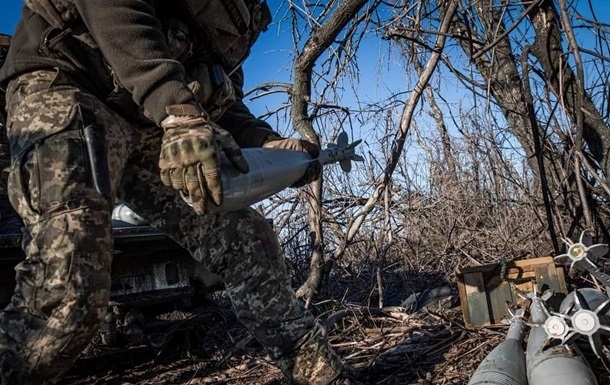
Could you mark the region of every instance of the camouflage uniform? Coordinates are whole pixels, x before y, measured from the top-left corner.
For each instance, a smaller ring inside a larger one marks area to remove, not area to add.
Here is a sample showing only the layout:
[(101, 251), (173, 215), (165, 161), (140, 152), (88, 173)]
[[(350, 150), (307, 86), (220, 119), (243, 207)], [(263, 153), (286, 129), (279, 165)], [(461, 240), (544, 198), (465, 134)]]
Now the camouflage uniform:
[(4, 128), (5, 122), (3, 111), (0, 111), (0, 234), (10, 233), (14, 233), (18, 231), (20, 226), (19, 222), (8, 200), (7, 193), (7, 175), (10, 162), (10, 156), (8, 148), (8, 142)]
[[(92, 337), (105, 313), (109, 297), (112, 250), (111, 211), (115, 199), (120, 199), (155, 227), (177, 241), (210, 271), (222, 277), (238, 318), (268, 350), (287, 377), (297, 384), (327, 384), (341, 372), (341, 363), (328, 347), (323, 328), (315, 322), (311, 314), (300, 307), (292, 290), (276, 236), (267, 222), (252, 209), (233, 212), (211, 212), (203, 216), (196, 216), (175, 191), (162, 185), (157, 165), (162, 133), (158, 127), (137, 127), (128, 122), (60, 71), (41, 70), (20, 75), (10, 82), (7, 91), (7, 128), (12, 160), (9, 182), (9, 196), (12, 204), (22, 218), (31, 237), (25, 248), (27, 259), (17, 266), (17, 286), (11, 303), (0, 315), (0, 381), (1, 385), (52, 384), (58, 381)], [(93, 187), (91, 165), (83, 138), (83, 127), (93, 123), (103, 139), (96, 144), (107, 156), (110, 184), (108, 197), (102, 194)]]
[[(13, 210), (8, 201), (7, 192), (7, 174), (10, 163), (10, 158), (6, 133), (4, 127), (6, 122), (4, 114), (5, 98), (4, 93), (0, 89), (0, 234), (15, 232), (20, 226), (19, 222)], [(6, 35), (0, 34), (0, 68), (6, 57), (10, 43), (10, 38)]]

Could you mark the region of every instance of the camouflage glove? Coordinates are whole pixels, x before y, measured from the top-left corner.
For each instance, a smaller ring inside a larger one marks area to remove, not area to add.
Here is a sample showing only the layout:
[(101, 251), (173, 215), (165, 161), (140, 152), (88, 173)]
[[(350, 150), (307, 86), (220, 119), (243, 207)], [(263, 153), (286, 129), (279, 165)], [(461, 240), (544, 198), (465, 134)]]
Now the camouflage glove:
[(159, 159), (161, 179), (164, 185), (185, 193), (190, 199), (194, 210), (199, 216), (206, 213), (208, 199), (217, 205), (222, 204), (223, 196), (223, 188), (220, 173), (219, 150), (223, 150), (230, 162), (242, 173), (247, 173), (249, 169), (248, 165), (239, 147), (228, 132), (209, 120), (205, 112), (193, 105), (173, 105), (167, 107), (168, 116), (160, 123), (165, 132), (162, 141)]
[[(263, 146), (265, 148), (273, 148), (290, 149), (288, 150), (307, 152), (314, 159), (318, 157), (321, 149), (315, 144), (305, 140), (290, 138), (283, 138), (272, 134), (267, 139)], [(302, 178), (291, 186), (295, 188), (303, 186), (310, 183), (318, 178), (321, 172), (322, 168), (321, 164), (317, 161), (313, 160)]]

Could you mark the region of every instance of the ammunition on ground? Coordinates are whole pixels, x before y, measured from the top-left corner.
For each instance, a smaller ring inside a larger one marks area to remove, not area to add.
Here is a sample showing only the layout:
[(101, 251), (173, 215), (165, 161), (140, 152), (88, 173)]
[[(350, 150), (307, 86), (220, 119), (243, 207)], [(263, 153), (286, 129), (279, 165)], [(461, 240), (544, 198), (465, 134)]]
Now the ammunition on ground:
[[(223, 203), (219, 206), (209, 205), (210, 210), (229, 211), (240, 209), (261, 201), (279, 192), (292, 185), (303, 177), (307, 169), (313, 160), (310, 155), (304, 152), (272, 148), (244, 148), (242, 152), (249, 165), (249, 172), (244, 174), (233, 167), (226, 158), (222, 157), (221, 164), (221, 175), (223, 183)], [(360, 161), (364, 159), (355, 153), (355, 148), (362, 140), (348, 144), (347, 134), (343, 133), (339, 135), (337, 144), (332, 144), (326, 149), (321, 151), (317, 160), (323, 165), (339, 162), (342, 169), (346, 172), (351, 171), (351, 161)], [(188, 196), (182, 195), (183, 199), (190, 204)]]
[(549, 338), (555, 342), (559, 340), (562, 345), (567, 345), (579, 339), (587, 339), (593, 352), (602, 362), (606, 369), (610, 372), (610, 361), (603, 352), (602, 335), (610, 335), (610, 299), (600, 291), (592, 288), (582, 288), (573, 291), (563, 300), (560, 306), (559, 313), (555, 313), (545, 321), (545, 329)]
[(561, 325), (554, 322), (550, 325), (546, 320), (557, 321), (549, 313), (540, 297), (534, 295), (530, 308), (531, 320), (533, 324), (544, 325), (532, 328), (528, 337), (526, 362), (529, 385), (598, 385), (597, 381), (591, 368), (583, 356), (575, 349), (570, 349), (563, 345), (552, 345), (547, 333), (547, 329), (561, 334)]
[[(609, 300), (608, 296), (596, 289), (592, 288), (580, 288), (569, 293), (562, 302), (559, 309), (560, 313), (568, 315), (575, 311), (582, 309), (585, 307), (589, 309), (593, 310), (598, 308)], [(604, 315), (610, 317), (610, 307), (603, 312), (600, 316)]]
[(523, 345), (525, 326), (523, 318), (524, 313), (523, 310), (519, 310), (510, 321), (510, 325), (506, 339), (491, 351), (482, 362), (476, 370), (467, 385), (527, 385), (526, 366)]

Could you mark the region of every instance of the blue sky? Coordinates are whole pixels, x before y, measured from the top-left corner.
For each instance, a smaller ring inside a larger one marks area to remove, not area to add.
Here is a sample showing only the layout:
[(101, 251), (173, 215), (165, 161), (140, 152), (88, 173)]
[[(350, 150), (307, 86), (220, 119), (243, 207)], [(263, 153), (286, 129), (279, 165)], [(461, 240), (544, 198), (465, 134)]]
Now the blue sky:
[(20, 17), (20, 10), (22, 6), (23, 2), (18, 0), (2, 0), (0, 7), (0, 27), (0, 33), (8, 34), (12, 35), (15, 27)]

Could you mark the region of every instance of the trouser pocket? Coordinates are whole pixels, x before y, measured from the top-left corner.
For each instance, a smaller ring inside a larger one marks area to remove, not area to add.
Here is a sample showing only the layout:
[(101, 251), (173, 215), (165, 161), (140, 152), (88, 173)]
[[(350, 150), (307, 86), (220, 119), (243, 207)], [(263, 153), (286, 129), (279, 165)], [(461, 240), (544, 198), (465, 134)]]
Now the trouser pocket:
[(103, 131), (94, 132), (97, 128), (94, 124), (84, 127), (82, 119), (74, 119), (64, 130), (34, 143), (13, 162), (9, 179), (9, 198), (22, 216), (29, 217), (33, 215), (47, 217), (52, 216), (56, 213), (91, 205), (91, 202), (99, 202), (100, 194), (108, 201), (111, 192)]

